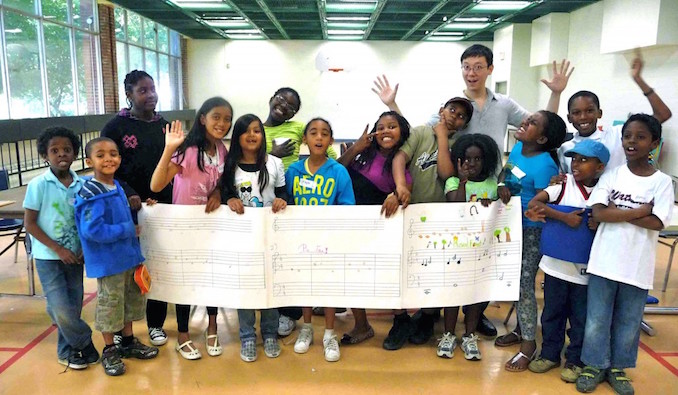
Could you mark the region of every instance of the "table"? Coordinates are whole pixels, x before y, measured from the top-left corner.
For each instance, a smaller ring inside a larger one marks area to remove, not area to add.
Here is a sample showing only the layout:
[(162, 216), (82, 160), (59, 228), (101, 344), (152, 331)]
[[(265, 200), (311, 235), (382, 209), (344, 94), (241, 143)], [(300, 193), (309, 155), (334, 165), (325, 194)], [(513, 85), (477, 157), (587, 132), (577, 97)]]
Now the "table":
[[(24, 215), (23, 202), (27, 187), (25, 184), (24, 186), (0, 191), (0, 201), (13, 201), (13, 203), (4, 206), (0, 206), (0, 218), (17, 219), (23, 219)], [(28, 294), (20, 294), (20, 296), (36, 296), (35, 291), (35, 276), (32, 258), (28, 255), (27, 260), (28, 290)], [(13, 294), (0, 294), (1, 295), (15, 295)]]

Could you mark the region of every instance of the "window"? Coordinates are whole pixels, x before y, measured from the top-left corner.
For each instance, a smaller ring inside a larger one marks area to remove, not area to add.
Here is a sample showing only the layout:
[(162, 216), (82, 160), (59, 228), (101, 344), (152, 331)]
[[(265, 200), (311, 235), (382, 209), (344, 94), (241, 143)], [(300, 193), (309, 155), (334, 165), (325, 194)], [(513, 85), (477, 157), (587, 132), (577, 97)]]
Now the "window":
[[(6, 63), (0, 63), (0, 77), (8, 76), (0, 80), (0, 118), (20, 118), (80, 115), (100, 113), (102, 109), (98, 34), (95, 0), (3, 0), (0, 5), (2, 16), (1, 25), (4, 35), (0, 41), (0, 48), (5, 54)], [(5, 87), (3, 81), (8, 81), (9, 86)]]
[(116, 49), (120, 106), (126, 106), (126, 98), (123, 85), (126, 74), (133, 70), (145, 70), (154, 80), (159, 98), (157, 111), (182, 109), (180, 34), (126, 9), (115, 7)]

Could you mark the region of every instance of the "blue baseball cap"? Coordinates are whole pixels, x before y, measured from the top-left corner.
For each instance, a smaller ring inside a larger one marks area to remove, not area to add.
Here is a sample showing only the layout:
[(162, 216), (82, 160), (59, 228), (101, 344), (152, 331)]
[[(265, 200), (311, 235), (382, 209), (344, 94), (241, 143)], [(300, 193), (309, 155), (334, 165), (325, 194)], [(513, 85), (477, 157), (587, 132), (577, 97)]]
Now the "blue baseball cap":
[(599, 161), (606, 166), (610, 158), (610, 154), (608, 149), (601, 142), (594, 140), (590, 139), (586, 139), (579, 142), (572, 148), (564, 153), (565, 156), (570, 157), (574, 156), (575, 154), (579, 154), (586, 157), (591, 157), (599, 159)]

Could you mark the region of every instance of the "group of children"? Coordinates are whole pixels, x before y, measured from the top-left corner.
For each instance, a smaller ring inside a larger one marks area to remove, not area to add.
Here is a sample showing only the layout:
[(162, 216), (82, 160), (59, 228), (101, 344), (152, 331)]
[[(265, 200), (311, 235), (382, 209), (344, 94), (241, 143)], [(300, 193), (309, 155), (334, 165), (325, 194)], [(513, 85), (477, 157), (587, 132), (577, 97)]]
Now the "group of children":
[[(103, 333), (105, 345), (101, 361), (107, 375), (120, 375), (126, 371), (121, 358), (153, 359), (167, 339), (164, 325), (167, 303), (145, 300), (133, 274), (142, 261), (135, 215), (142, 202), (203, 205), (208, 214), (224, 204), (239, 215), (248, 207), (270, 207), (277, 213), (288, 205), (379, 204), (387, 217), (411, 203), (480, 201), (485, 206), (498, 199), (507, 204), (511, 196), (521, 196), (523, 213), (523, 256), (518, 317), (519, 328), (497, 339), (498, 347), (521, 343), (521, 350), (506, 363), (506, 370), (544, 372), (558, 366), (568, 319), (570, 340), (561, 377), (586, 393), (606, 378), (618, 393), (634, 393), (623, 369), (635, 365), (644, 300), (651, 285), (657, 232), (669, 223), (673, 201), (671, 180), (648, 163), (648, 156), (661, 140), (661, 124), (650, 115), (633, 114), (613, 138), (598, 140), (596, 122), (602, 113), (596, 95), (580, 91), (568, 101), (568, 119), (578, 131), (573, 143), (565, 143), (566, 124), (555, 112), (539, 111), (526, 118), (515, 135), (517, 142), (504, 167), (496, 140), (484, 134), (462, 133), (474, 115), (474, 103), (463, 97), (452, 98), (439, 109), (437, 124), (412, 128), (398, 111), (384, 112), (338, 160), (332, 158), (333, 131), (327, 119), (314, 118), (305, 125), (290, 120), (302, 105), (297, 91), (283, 87), (270, 98), (267, 122), (250, 113), (233, 120), (233, 107), (221, 97), (210, 98), (199, 108), (191, 130), (185, 136), (180, 122), (169, 123), (156, 113), (157, 96), (151, 76), (136, 69), (124, 79), (129, 108), (122, 110), (84, 150), (94, 177), (81, 179), (70, 168), (80, 144), (76, 135), (64, 128), (47, 129), (39, 138), (38, 150), (50, 169), (29, 184), (25, 202), (27, 230), (35, 240), (36, 266), (47, 297), (47, 310), (59, 328), (58, 361), (78, 370), (100, 361), (88, 326), (80, 317), (84, 260), (88, 278), (97, 278), (98, 289), (95, 328)], [(548, 218), (576, 228), (584, 221), (596, 231), (588, 265), (541, 255), (541, 224)], [(394, 323), (382, 346), (395, 351), (406, 343), (425, 344), (431, 339), (437, 309), (424, 309), (413, 318), (404, 310), (394, 310)], [(356, 326), (339, 341), (334, 331), (335, 307), (325, 307), (324, 357), (328, 361), (340, 360), (339, 344), (356, 344), (375, 335), (364, 309), (353, 309)], [(261, 332), (266, 357), (275, 358), (282, 352), (277, 338), (294, 330), (294, 320), (277, 309), (261, 310)], [(460, 346), (467, 360), (481, 360), (476, 331), (485, 304), (465, 306), (465, 327)], [(242, 360), (251, 362), (257, 359), (254, 310), (238, 309)], [(187, 360), (201, 359), (201, 353), (191, 340), (188, 328), (190, 306), (177, 305), (177, 352)], [(455, 332), (459, 306), (443, 306), (445, 331), (436, 348), (437, 356), (452, 358), (458, 341)], [(539, 266), (546, 272), (542, 353), (537, 359), (535, 277)], [(224, 352), (217, 335), (217, 307), (208, 307), (209, 324), (203, 335), (208, 355), (217, 356)], [(302, 307), (303, 322), (293, 351), (305, 354), (313, 342), (312, 307)], [(151, 347), (144, 345), (133, 335), (132, 322), (143, 318), (145, 310)], [(565, 214), (546, 203), (593, 208), (590, 219), (580, 209)], [(308, 146), (309, 157), (295, 162), (301, 142)], [(229, 150), (222, 142), (234, 125)]]

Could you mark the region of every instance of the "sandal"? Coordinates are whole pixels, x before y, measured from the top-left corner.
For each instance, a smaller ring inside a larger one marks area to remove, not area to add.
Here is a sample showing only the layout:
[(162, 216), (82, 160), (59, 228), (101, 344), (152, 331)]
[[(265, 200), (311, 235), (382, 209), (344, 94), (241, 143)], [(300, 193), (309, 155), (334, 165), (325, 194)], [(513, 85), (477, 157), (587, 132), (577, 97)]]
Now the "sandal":
[(507, 347), (518, 344), (522, 343), (522, 336), (518, 332), (514, 330), (514, 331), (498, 337), (495, 340), (495, 346), (502, 347)]
[(364, 332), (359, 333), (355, 333), (355, 329), (348, 333), (344, 334), (341, 340), (341, 344), (346, 345), (351, 345), (360, 343), (370, 338), (374, 337), (375, 334), (373, 328), (369, 326), (368, 330)]
[[(223, 348), (220, 344), (219, 342), (218, 335), (216, 334), (212, 335), (208, 335), (208, 333), (206, 329), (204, 334), (205, 338), (205, 343), (208, 355), (213, 356), (218, 356), (222, 354), (223, 352)], [(209, 343), (210, 338), (211, 339), (215, 339), (214, 345), (212, 347)]]
[[(196, 360), (201, 358), (201, 354), (199, 350), (195, 348), (192, 341), (189, 340), (181, 344), (177, 343), (175, 347), (176, 351), (178, 351), (182, 357), (188, 360)], [(187, 346), (190, 351), (184, 351), (183, 348)]]
[[(522, 372), (528, 369), (529, 363), (534, 360), (537, 354), (537, 350), (536, 348), (531, 357), (529, 357), (525, 354), (520, 351), (510, 360), (505, 364), (505, 370), (511, 372)], [(524, 359), (528, 362), (523, 366), (515, 364)]]

